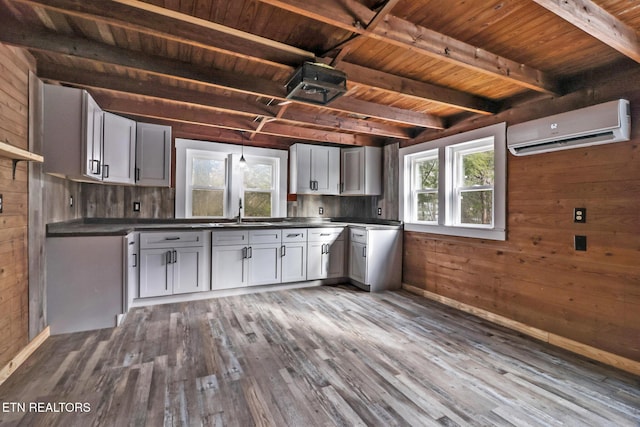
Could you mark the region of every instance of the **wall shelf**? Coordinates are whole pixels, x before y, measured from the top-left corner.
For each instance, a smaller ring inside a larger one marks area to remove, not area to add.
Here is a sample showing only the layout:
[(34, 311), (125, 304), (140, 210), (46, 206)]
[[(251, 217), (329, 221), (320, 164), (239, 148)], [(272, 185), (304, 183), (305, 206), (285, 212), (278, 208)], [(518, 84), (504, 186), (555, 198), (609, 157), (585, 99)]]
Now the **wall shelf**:
[(30, 152), (26, 150), (16, 147), (12, 145), (7, 142), (0, 141), (0, 156), (7, 158), (12, 159), (13, 163), (12, 174), (14, 181), (17, 163), (21, 161), (30, 161), (42, 163), (44, 159), (42, 155)]

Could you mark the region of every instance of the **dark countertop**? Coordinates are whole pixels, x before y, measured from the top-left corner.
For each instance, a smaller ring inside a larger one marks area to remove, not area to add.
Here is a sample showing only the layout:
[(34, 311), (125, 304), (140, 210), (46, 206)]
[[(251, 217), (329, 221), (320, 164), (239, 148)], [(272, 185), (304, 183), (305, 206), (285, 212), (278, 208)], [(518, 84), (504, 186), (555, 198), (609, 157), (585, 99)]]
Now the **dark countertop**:
[(240, 225), (234, 221), (224, 220), (182, 219), (145, 219), (125, 218), (121, 219), (103, 218), (88, 218), (47, 224), (47, 237), (109, 236), (125, 235), (134, 231), (191, 230), (251, 229), (262, 228), (307, 228), (345, 226), (361, 226), (370, 229), (402, 229), (402, 223), (398, 221), (371, 219), (345, 218), (269, 218), (244, 220)]

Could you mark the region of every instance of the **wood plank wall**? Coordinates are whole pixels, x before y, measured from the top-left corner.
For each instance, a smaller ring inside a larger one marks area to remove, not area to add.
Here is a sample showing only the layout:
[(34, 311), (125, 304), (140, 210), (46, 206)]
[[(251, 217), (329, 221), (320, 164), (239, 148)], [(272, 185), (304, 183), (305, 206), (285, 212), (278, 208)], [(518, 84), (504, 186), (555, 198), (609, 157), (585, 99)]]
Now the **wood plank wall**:
[[(29, 312), (28, 289), (28, 182), (27, 165), (23, 162), (18, 164), (15, 181), (12, 177), (12, 160), (0, 158), (0, 192), (3, 196), (3, 211), (0, 215), (0, 367), (4, 366), (28, 344), (28, 316)], [(29, 121), (28, 94), (29, 70), (35, 69), (34, 61), (20, 50), (0, 45), (0, 61), (2, 71), (0, 75), (0, 140), (24, 149), (28, 149), (28, 125)]]
[[(640, 362), (640, 89), (634, 92), (625, 94), (632, 107), (632, 141), (525, 157), (508, 156), (508, 239), (504, 242), (497, 242), (405, 232), (404, 261), (403, 266), (405, 283), (508, 318)], [(587, 252), (574, 251), (573, 235), (587, 235)], [(579, 224), (573, 223), (573, 211), (575, 207), (587, 208), (587, 223)], [(520, 116), (518, 121), (526, 120), (526, 116)]]

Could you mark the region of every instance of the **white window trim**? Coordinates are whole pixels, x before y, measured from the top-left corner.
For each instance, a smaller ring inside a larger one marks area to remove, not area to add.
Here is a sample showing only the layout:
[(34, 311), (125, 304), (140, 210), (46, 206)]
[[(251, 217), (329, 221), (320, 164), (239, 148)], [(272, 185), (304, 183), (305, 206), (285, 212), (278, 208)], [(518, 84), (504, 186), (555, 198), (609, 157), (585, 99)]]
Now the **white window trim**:
[(187, 150), (197, 150), (224, 154), (229, 156), (227, 163), (228, 180), (227, 184), (228, 192), (225, 210), (225, 218), (232, 218), (236, 216), (238, 211), (238, 205), (241, 193), (240, 182), (241, 184), (239, 161), (240, 157), (244, 152), (245, 158), (252, 156), (260, 157), (277, 158), (279, 163), (279, 173), (277, 177), (277, 188), (276, 202), (273, 206), (273, 217), (287, 217), (287, 197), (288, 151), (245, 146), (244, 149), (239, 145), (228, 144), (188, 139), (176, 138), (175, 142), (176, 150), (176, 173), (175, 218), (188, 218), (186, 208), (187, 170)]
[[(506, 240), (506, 187), (507, 175), (506, 152), (506, 122), (494, 125), (400, 149), (399, 156), (399, 194), (400, 198), (399, 209), (399, 216), (404, 222), (404, 230), (411, 231), (494, 240)], [(494, 187), (493, 227), (465, 225), (456, 225), (452, 220), (451, 204), (447, 197), (451, 197), (451, 182), (447, 182), (447, 176), (452, 177), (446, 172), (453, 166), (447, 163), (447, 147), (472, 141), (477, 141), (494, 137), (494, 162), (495, 168)], [(412, 198), (410, 169), (412, 156), (429, 151), (437, 148), (439, 159), (439, 211), (445, 215), (438, 214), (438, 224), (417, 223), (412, 220), (411, 211)]]
[[(200, 187), (191, 185), (189, 176), (186, 176), (187, 172), (192, 170), (194, 158), (222, 160), (225, 162), (225, 184), (222, 188), (224, 195), (228, 194), (229, 182), (229, 169), (228, 165), (231, 157), (223, 153), (190, 149), (186, 149), (186, 155), (185, 185), (184, 194), (185, 192), (185, 201), (184, 206), (185, 212), (192, 212), (192, 193), (191, 189)], [(224, 218), (224, 216), (195, 216), (189, 215), (190, 218)], [(226, 207), (229, 202), (226, 197), (223, 200), (223, 212), (226, 212)], [(205, 186), (203, 189), (207, 189)]]
[(245, 191), (267, 193), (271, 193), (271, 203), (272, 207), (277, 206), (278, 202), (279, 193), (278, 189), (280, 180), (277, 171), (280, 171), (280, 158), (261, 156), (245, 155), (245, 159), (248, 167), (253, 162), (264, 164), (270, 163), (273, 167), (272, 186), (269, 190), (248, 188), (243, 184), (240, 193), (243, 205), (246, 207), (245, 198)]

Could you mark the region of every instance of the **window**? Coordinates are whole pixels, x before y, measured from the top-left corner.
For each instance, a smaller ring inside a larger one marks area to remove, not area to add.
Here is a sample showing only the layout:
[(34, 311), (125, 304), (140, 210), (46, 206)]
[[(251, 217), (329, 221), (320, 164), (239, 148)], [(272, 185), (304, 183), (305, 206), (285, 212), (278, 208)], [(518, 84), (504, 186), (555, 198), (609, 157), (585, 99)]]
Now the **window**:
[(439, 166), (437, 150), (433, 150), (420, 156), (413, 158), (411, 167), (413, 184), (413, 190), (412, 201), (414, 205), (412, 208), (415, 213), (415, 219), (417, 222), (432, 223), (437, 223), (438, 219), (438, 196)]
[(493, 210), (494, 159), (493, 138), (486, 138), (479, 141), (455, 145), (447, 148), (452, 161), (452, 166), (451, 170), (452, 176), (451, 206), (453, 213), (452, 223), (456, 225), (477, 226), (493, 226)]
[(227, 182), (227, 159), (225, 155), (217, 153), (212, 153), (200, 151), (190, 151), (187, 157), (189, 175), (187, 185), (187, 207), (188, 217), (224, 217), (226, 204)]
[[(175, 214), (176, 218), (235, 218), (238, 214), (240, 202), (243, 206), (242, 213), (243, 217), (273, 217), (286, 216), (287, 212), (286, 196), (288, 151), (253, 147), (243, 147), (234, 145), (176, 138), (176, 197)], [(243, 151), (246, 161), (246, 166), (242, 168), (239, 161)]]
[(272, 217), (272, 209), (276, 201), (277, 175), (275, 174), (278, 164), (278, 159), (259, 157), (253, 157), (247, 156), (243, 174), (243, 197), (244, 215), (247, 217)]
[(400, 170), (401, 218), (405, 221), (405, 230), (500, 240), (505, 240), (506, 206), (506, 146), (505, 135), (506, 125), (504, 123), (400, 149)]

